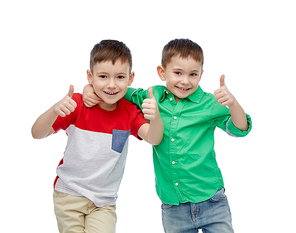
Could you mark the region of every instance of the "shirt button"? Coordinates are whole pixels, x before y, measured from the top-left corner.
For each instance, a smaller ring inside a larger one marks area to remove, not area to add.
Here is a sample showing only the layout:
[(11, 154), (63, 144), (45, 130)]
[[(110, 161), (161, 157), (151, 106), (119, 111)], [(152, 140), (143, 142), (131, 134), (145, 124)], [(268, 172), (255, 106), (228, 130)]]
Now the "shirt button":
[(173, 142), (176, 140), (173, 138), (170, 140)]
[(175, 115), (174, 117), (175, 121), (177, 118)]
[(180, 184), (176, 183), (175, 182), (175, 186), (178, 186)]
[(173, 166), (175, 163), (175, 161), (172, 161)]
[(172, 101), (174, 99), (171, 98), (168, 100)]

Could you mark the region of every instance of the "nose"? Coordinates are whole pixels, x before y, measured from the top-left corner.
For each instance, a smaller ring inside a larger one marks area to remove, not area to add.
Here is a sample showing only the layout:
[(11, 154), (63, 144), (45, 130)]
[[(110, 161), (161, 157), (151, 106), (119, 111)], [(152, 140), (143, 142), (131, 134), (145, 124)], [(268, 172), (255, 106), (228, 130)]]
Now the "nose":
[(181, 80), (181, 84), (185, 85), (189, 84), (189, 80), (187, 76), (185, 75), (184, 75)]
[(107, 86), (107, 87), (111, 89), (116, 88), (115, 80), (112, 78), (111, 78)]

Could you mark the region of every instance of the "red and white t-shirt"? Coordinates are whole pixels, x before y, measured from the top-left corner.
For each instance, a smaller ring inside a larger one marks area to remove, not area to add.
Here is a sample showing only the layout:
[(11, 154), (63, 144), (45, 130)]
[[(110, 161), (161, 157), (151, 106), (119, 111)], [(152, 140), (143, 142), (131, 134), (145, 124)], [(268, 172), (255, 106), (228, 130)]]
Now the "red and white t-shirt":
[(58, 117), (53, 125), (53, 129), (57, 132), (61, 129), (66, 130), (68, 137), (67, 143), (63, 158), (57, 168), (57, 177), (54, 184), (55, 190), (77, 196), (84, 196), (93, 201), (96, 206), (114, 205), (117, 198), (117, 192), (123, 176), (128, 148), (128, 137), (131, 134), (138, 138), (138, 130), (143, 124), (148, 123), (137, 106), (123, 99), (119, 100), (117, 108), (112, 111), (107, 111), (97, 106), (90, 108), (86, 108), (83, 103), (82, 95), (75, 93), (72, 98), (77, 104), (76, 110), (66, 117)]

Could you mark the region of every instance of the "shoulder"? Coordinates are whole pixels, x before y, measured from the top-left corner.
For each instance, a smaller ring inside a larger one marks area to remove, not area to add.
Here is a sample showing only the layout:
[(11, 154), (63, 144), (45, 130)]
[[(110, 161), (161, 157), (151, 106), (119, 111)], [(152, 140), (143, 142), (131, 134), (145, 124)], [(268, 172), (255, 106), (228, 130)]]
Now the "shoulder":
[[(165, 89), (166, 91), (166, 86), (158, 85), (154, 86), (150, 86), (153, 88), (153, 93), (155, 94), (159, 93), (163, 93), (164, 91)], [(148, 90), (150, 87), (149, 88), (145, 90), (146, 89), (140, 88), (133, 89), (133, 92), (143, 92), (148, 93)]]
[(119, 101), (119, 107), (118, 112), (119, 110), (119, 115), (123, 118), (127, 117), (131, 119), (134, 119), (141, 115), (143, 115), (142, 111), (140, 109), (137, 105), (132, 103), (128, 101), (123, 98), (120, 100)]
[(214, 94), (206, 92), (205, 91), (202, 100), (202, 101), (205, 107), (208, 108), (212, 109), (212, 112), (216, 114), (225, 114), (229, 113), (229, 111), (227, 107), (221, 105), (216, 99), (214, 95)]
[(80, 113), (85, 112), (85, 109), (92, 109), (90, 108), (86, 108), (83, 102), (83, 98), (82, 94), (78, 93), (74, 93), (72, 97), (72, 101), (73, 100), (75, 101), (77, 105), (74, 112), (72, 113), (75, 114), (82, 114)]
[(118, 109), (120, 121), (125, 121), (129, 122), (133, 125), (138, 125), (138, 129), (142, 124), (147, 123), (148, 123), (140, 109), (139, 110), (138, 106), (122, 98), (122, 99), (119, 100), (119, 109)]
[(151, 87), (153, 87), (153, 92), (155, 89), (156, 92), (161, 91), (162, 93), (165, 89), (166, 91), (166, 86), (160, 85), (156, 85)]
[(154, 86), (152, 86), (153, 90), (153, 94), (157, 100), (158, 99), (161, 98), (163, 95), (165, 90), (167, 89), (166, 86), (158, 85)]
[(216, 99), (215, 98), (215, 97), (212, 93), (204, 92), (204, 96), (203, 97), (205, 101), (209, 101), (213, 103), (214, 104), (216, 104), (216, 101), (218, 103)]
[(133, 111), (138, 110), (138, 109), (137, 105), (134, 104), (130, 102), (123, 98), (119, 100), (120, 106), (120, 111), (124, 111), (122, 110), (129, 111)]
[(72, 97), (73, 100), (78, 100), (78, 101), (82, 100), (82, 94), (78, 93), (74, 93)]
[(201, 101), (204, 102), (210, 103), (216, 105), (214, 104), (218, 103), (216, 99), (215, 100), (215, 96), (211, 93), (210, 93), (203, 91), (203, 90), (199, 85), (197, 92), (196, 90), (197, 95), (201, 96)]
[[(144, 99), (149, 98), (148, 91), (148, 89), (138, 88), (128, 88), (127, 92), (125, 96), (126, 99), (128, 100), (132, 100), (134, 98), (139, 98), (143, 100)], [(157, 85), (156, 86), (152, 86), (153, 90), (153, 93), (156, 99), (158, 98), (156, 97), (162, 96), (163, 93), (166, 88), (165, 86)]]
[(74, 93), (72, 97), (72, 98), (77, 104), (77, 106), (79, 106), (83, 105), (83, 98), (82, 94), (78, 93)]

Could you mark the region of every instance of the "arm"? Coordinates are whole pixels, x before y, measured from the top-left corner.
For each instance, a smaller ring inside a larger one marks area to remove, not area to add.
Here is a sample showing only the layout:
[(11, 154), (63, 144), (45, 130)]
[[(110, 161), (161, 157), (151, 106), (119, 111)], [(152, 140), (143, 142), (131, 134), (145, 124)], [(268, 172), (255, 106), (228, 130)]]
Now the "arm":
[[(127, 99), (137, 105), (142, 111), (146, 119), (150, 120), (150, 124), (144, 124), (140, 127), (138, 131), (138, 135), (143, 139), (149, 143), (153, 145), (158, 145), (162, 141), (163, 133), (163, 124), (159, 112), (158, 106), (156, 101), (153, 95), (153, 90), (151, 86), (148, 92), (149, 98), (137, 98), (135, 97), (138, 101)], [(100, 102), (100, 98), (95, 95), (92, 85), (85, 85), (83, 92), (83, 99), (85, 107), (92, 107)], [(127, 93), (125, 97), (130, 95), (130, 93)], [(129, 92), (133, 92), (132, 89), (127, 91)]]
[(232, 121), (235, 126), (242, 131), (247, 131), (249, 127), (246, 115), (244, 111), (240, 105), (231, 93), (230, 93), (225, 84), (225, 77), (223, 74), (220, 79), (220, 88), (215, 91), (214, 93), (215, 97), (219, 103), (223, 106), (228, 106), (231, 116)]
[(74, 88), (71, 84), (68, 94), (60, 101), (54, 105), (48, 110), (39, 117), (34, 124), (31, 131), (33, 138), (37, 139), (41, 139), (50, 135), (54, 132), (52, 126), (55, 121), (59, 115), (62, 117), (64, 117), (74, 111), (77, 105), (75, 101), (71, 99), (74, 91)]
[(88, 84), (84, 87), (83, 92), (83, 101), (85, 106), (89, 108), (90, 108), (102, 102), (101, 98), (96, 95), (93, 88), (91, 84)]
[[(83, 102), (86, 107), (90, 108), (100, 103), (102, 103), (102, 99), (96, 95), (92, 86), (93, 85), (88, 84), (84, 87), (83, 92)], [(124, 97), (127, 100), (135, 104), (142, 110), (142, 105), (144, 101), (144, 99), (149, 98), (147, 91), (145, 91), (142, 89), (137, 91), (137, 95), (132, 95), (132, 93), (137, 89), (132, 88), (128, 88), (127, 92)]]
[(144, 116), (146, 119), (150, 120), (150, 126), (149, 124), (145, 124), (141, 126), (138, 132), (139, 136), (149, 143), (153, 145), (157, 145), (162, 141), (164, 128), (163, 125), (160, 115), (157, 103), (154, 97), (152, 87), (150, 87), (148, 91), (149, 97), (149, 99), (145, 99), (142, 105)]
[(244, 111), (238, 102), (234, 98), (234, 103), (230, 106), (229, 107), (230, 112), (232, 119), (233, 124), (242, 131), (247, 131), (249, 126), (248, 125), (248, 124), (245, 112)]

